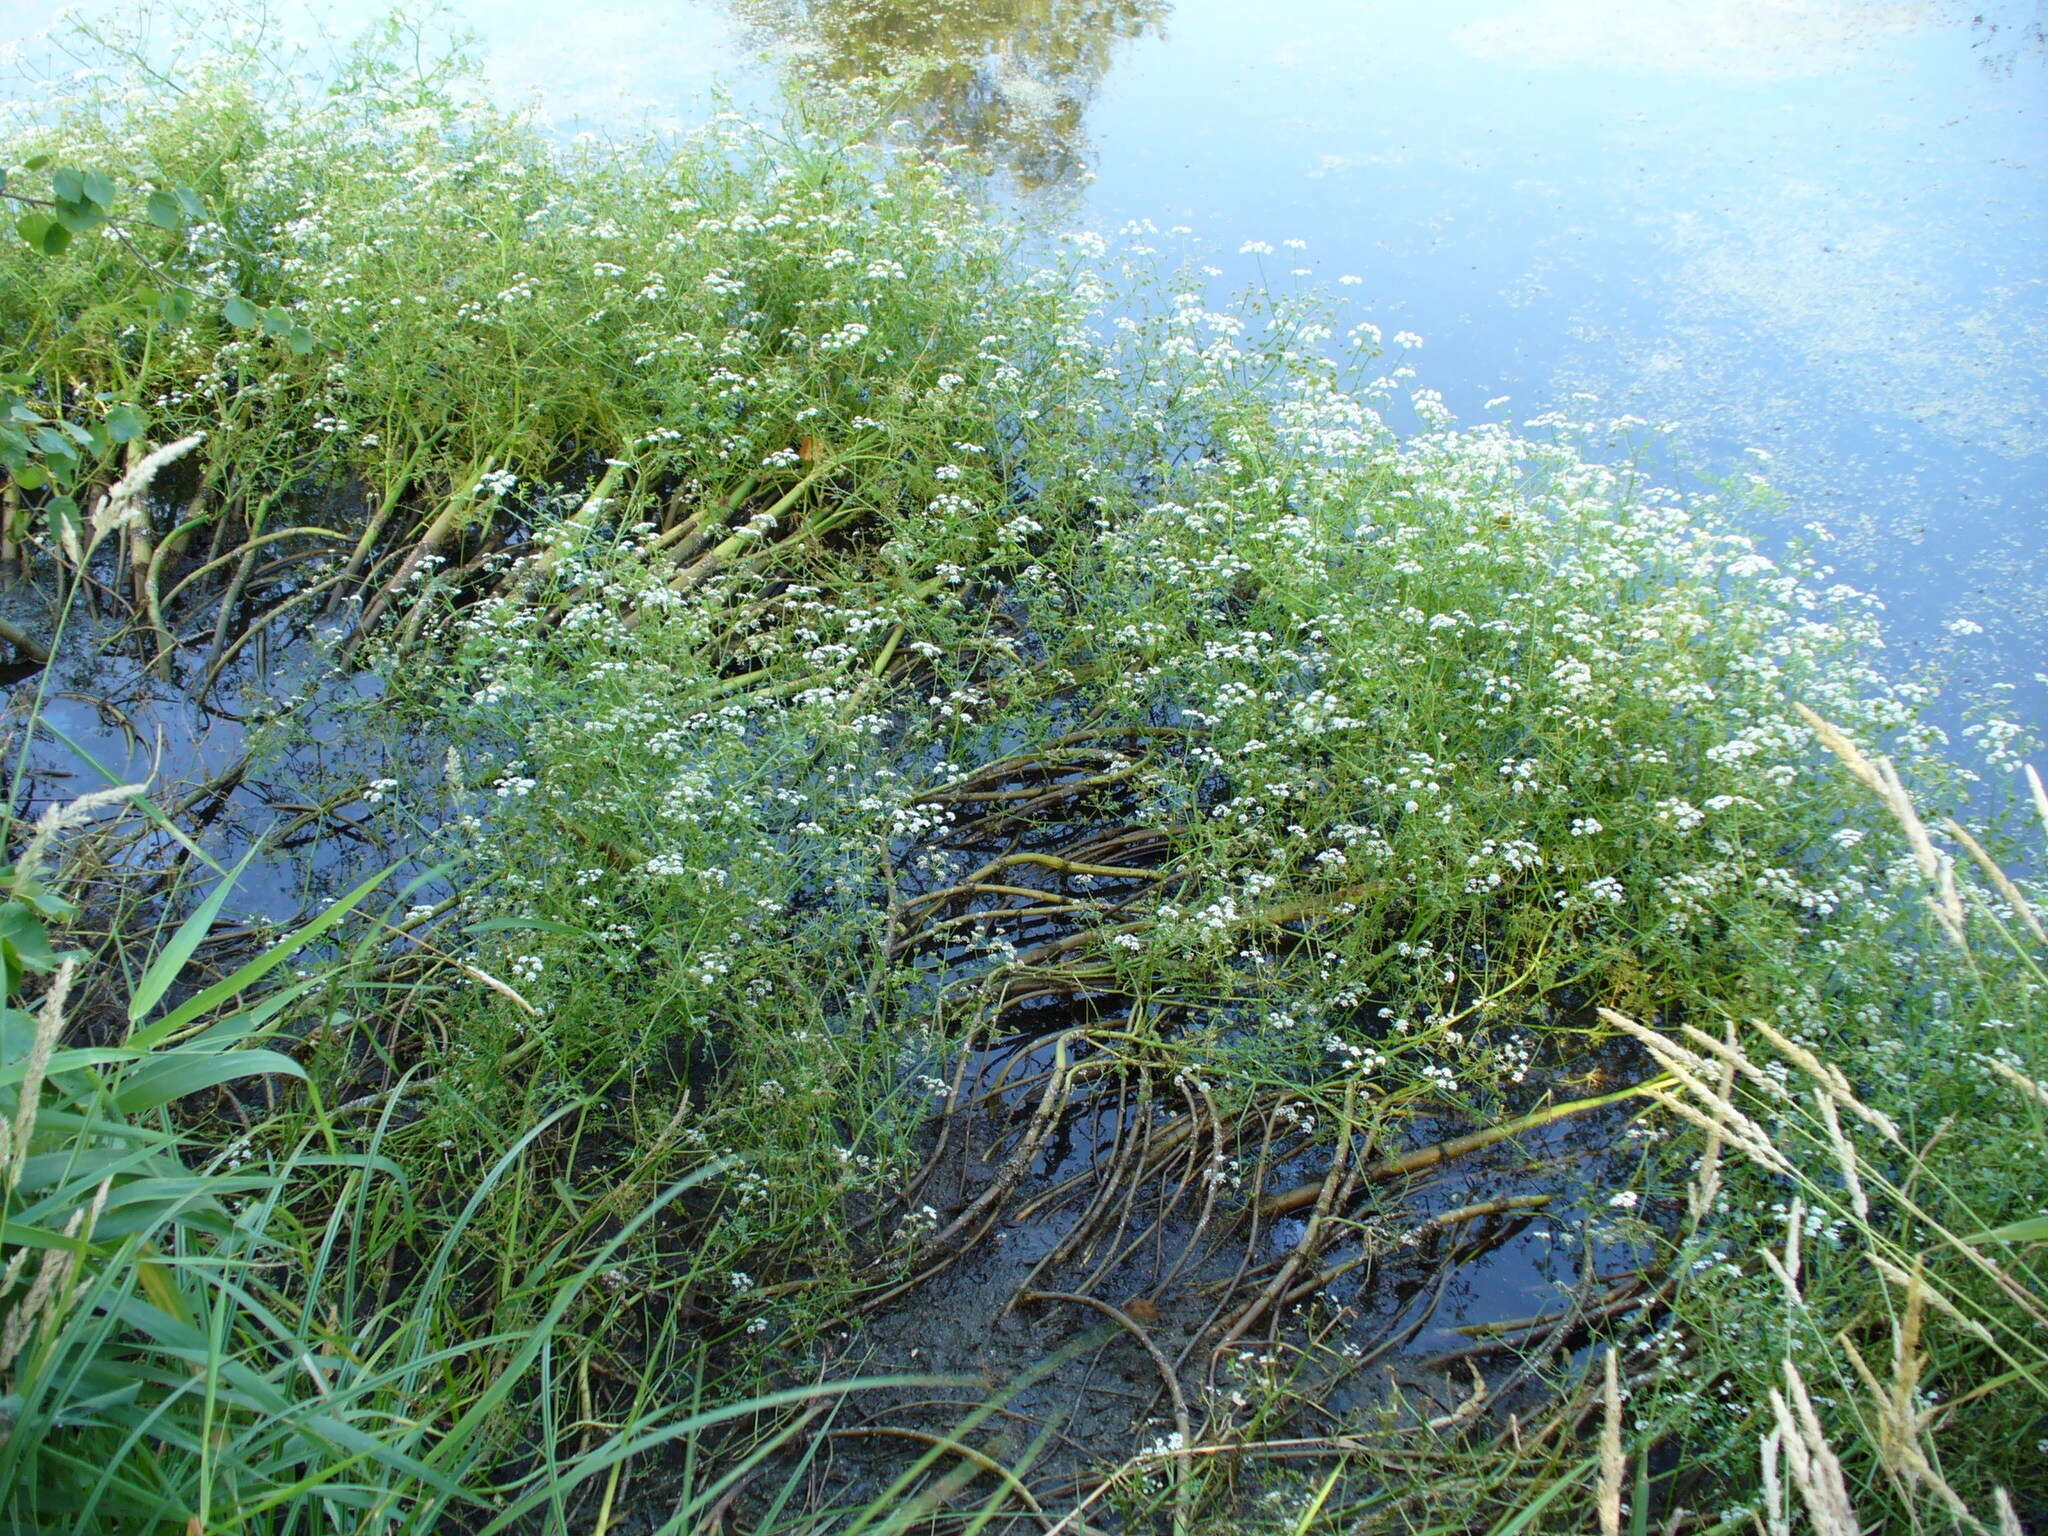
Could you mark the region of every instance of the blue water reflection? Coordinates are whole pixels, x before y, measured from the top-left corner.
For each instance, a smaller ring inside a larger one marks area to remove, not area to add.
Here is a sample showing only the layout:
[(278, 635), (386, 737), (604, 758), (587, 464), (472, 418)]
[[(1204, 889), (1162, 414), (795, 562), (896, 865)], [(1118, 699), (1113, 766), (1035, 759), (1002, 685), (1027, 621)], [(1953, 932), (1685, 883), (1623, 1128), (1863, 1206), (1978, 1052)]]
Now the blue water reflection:
[(1176, 7), (1163, 40), (1135, 44), (1092, 116), (1101, 172), (1087, 198), (1102, 213), (1308, 243), (1307, 263), (1326, 276), (1355, 271), (1377, 320), (1424, 334), (1423, 376), (1465, 414), (1505, 392), (1524, 416), (1590, 390), (1611, 410), (1674, 423), (1694, 463), (1743, 469), (1751, 447), (1771, 455), (1763, 470), (1791, 495), (1788, 524), (1824, 523), (1842, 573), (1885, 594), (1901, 640), (1952, 650), (1963, 671), (2031, 680), (2048, 626), (2048, 566), (2041, 549), (2043, 471), (2048, 465), (2048, 286), (2043, 253), (2044, 82), (2038, 9), (1985, 13), (1933, 4), (1825, 4), (1812, 0), (1452, 0), (1427, 7), (1311, 0), (1267, 8), (1194, 0)]

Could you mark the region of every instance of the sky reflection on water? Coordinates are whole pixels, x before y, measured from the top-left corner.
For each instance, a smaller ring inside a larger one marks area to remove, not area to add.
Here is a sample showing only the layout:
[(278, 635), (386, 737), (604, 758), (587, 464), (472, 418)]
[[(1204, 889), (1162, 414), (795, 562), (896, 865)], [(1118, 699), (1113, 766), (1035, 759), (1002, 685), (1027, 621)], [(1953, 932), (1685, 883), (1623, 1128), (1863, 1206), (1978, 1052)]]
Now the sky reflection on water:
[[(576, 6), (474, 1), (458, 9), (481, 34), (492, 79), (511, 98), (537, 91), (564, 126), (696, 119), (720, 80), (757, 105), (772, 101), (777, 63), (798, 55), (830, 77), (888, 75), (902, 92), (899, 110), (930, 140), (968, 142), (1000, 164), (1011, 192), (1103, 229), (1134, 219), (1188, 227), (1225, 288), (1254, 274), (1244, 240), (1308, 242), (1267, 265), (1364, 279), (1343, 291), (1384, 327), (1422, 333), (1421, 379), (1469, 418), (1503, 393), (1522, 419), (1591, 393), (1604, 411), (1671, 423), (1682, 460), (1709, 473), (1761, 470), (1788, 495), (1777, 535), (1822, 525), (1841, 576), (1884, 595), (1903, 661), (1939, 657), (1960, 682), (2023, 684), (2018, 709), (2040, 722), (2048, 602), (2041, 505), (2048, 462), (2048, 273), (2043, 268), (2047, 0), (1272, 0), (692, 0)], [(16, 37), (47, 20), (52, 6), (18, 0), (0, 14)], [(342, 31), (377, 8), (352, 0), (320, 11)]]
[(1303, 238), (1320, 273), (1356, 272), (1375, 318), (1425, 335), (1422, 374), (1464, 415), (1504, 392), (1523, 417), (1589, 390), (1609, 409), (1676, 424), (1686, 457), (1703, 468), (1745, 468), (1748, 448), (1771, 454), (1761, 468), (1791, 496), (1787, 525), (1826, 524), (1843, 575), (1883, 592), (1902, 640), (1946, 641), (1956, 619), (1986, 626), (1954, 659), (1979, 675), (1995, 641), (1999, 672), (2018, 682), (2038, 671), (2048, 606), (2040, 511), (2048, 442), (2048, 296), (2042, 262), (2043, 73), (2037, 31), (1982, 26), (1935, 4), (1824, 5), (1815, 0), (1474, 0), (1423, 7), (1302, 0), (1280, 9), (1197, 3), (1177, 7), (1162, 43), (1135, 46), (1091, 117), (1102, 173), (1088, 194), (1095, 208), (1226, 233)]

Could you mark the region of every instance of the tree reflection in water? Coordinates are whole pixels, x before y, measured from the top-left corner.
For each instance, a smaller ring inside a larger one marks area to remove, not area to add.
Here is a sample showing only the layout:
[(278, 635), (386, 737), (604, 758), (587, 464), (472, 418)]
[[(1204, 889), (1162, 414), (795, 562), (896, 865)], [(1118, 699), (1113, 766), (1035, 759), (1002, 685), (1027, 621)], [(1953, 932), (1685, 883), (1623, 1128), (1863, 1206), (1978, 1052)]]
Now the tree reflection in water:
[(1084, 116), (1120, 45), (1158, 29), (1171, 0), (733, 0), (735, 12), (788, 47), (798, 68), (835, 84), (876, 86), (926, 146), (964, 145), (1027, 191), (1070, 185), (1089, 164)]

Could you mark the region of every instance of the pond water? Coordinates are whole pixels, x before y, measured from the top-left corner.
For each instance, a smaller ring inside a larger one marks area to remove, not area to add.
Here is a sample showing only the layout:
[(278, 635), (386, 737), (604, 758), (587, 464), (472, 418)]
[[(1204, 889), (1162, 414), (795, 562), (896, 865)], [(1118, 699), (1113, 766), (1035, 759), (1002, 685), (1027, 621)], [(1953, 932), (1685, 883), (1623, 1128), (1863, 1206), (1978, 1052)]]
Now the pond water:
[[(534, 0), (468, 0), (452, 13), (476, 30), (487, 71), (509, 100), (533, 94), (565, 131), (700, 119), (716, 85), (767, 106), (792, 56), (839, 78), (884, 75), (901, 82), (898, 115), (928, 140), (969, 143), (993, 160), (1006, 195), (1106, 232), (1135, 219), (1185, 228), (1222, 289), (1254, 277), (1336, 283), (1361, 317), (1425, 338), (1412, 363), (1460, 415), (1527, 418), (1554, 408), (1668, 424), (1678, 461), (1703, 474), (1764, 474), (1787, 498), (1765, 529), (1775, 538), (1823, 537), (1841, 578), (1878, 591), (1891, 610), (1897, 667), (1933, 663), (1966, 689), (2012, 686), (2011, 713), (2048, 722), (2040, 678), (2048, 621), (2042, 506), (2048, 467), (2048, 187), (2048, 0), (1031, 0), (680, 0), (559, 7)], [(283, 7), (285, 27), (346, 33), (382, 7)], [(56, 10), (41, 0), (13, 0), (0, 27), (24, 39)]]

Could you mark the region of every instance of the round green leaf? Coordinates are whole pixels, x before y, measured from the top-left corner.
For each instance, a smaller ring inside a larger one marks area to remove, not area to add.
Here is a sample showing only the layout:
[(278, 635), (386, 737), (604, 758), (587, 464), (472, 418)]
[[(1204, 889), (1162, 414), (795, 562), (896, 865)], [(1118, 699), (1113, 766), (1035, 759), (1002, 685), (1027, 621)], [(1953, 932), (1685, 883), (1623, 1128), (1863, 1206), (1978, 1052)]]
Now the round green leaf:
[(177, 198), (168, 192), (157, 190), (150, 193), (146, 199), (145, 210), (146, 216), (151, 223), (170, 231), (181, 231), (185, 224), (185, 214)]
[(185, 214), (192, 219), (203, 219), (206, 215), (205, 203), (198, 193), (188, 186), (179, 186), (172, 191)]
[(182, 290), (169, 290), (160, 295), (157, 301), (158, 310), (165, 323), (175, 326), (182, 324), (189, 317), (193, 307), (192, 295)]
[(115, 183), (103, 172), (89, 171), (82, 176), (83, 193), (85, 198), (106, 211), (111, 211), (117, 196)]
[(30, 490), (38, 489), (49, 482), (47, 471), (39, 464), (31, 462), (23, 465), (15, 471), (13, 476), (15, 483), (23, 489)]
[(84, 198), (84, 175), (75, 168), (63, 167), (55, 171), (52, 176), (53, 197), (60, 202), (78, 202)]
[(43, 213), (29, 213), (15, 223), (16, 232), (33, 250), (44, 251), (47, 233), (54, 227), (54, 222)]
[(315, 338), (312, 332), (303, 325), (293, 327), (286, 338), (289, 348), (295, 355), (304, 356), (311, 353), (315, 346)]
[(38, 171), (49, 165), (53, 157), (45, 153), (29, 157), (24, 163), (23, 168), (29, 171)]
[(230, 325), (243, 328), (255, 325), (262, 317), (257, 307), (241, 295), (233, 295), (223, 305), (223, 316)]
[(104, 209), (93, 201), (81, 200), (59, 200), (54, 208), (57, 222), (73, 234), (86, 232), (106, 222), (107, 215)]
[(272, 307), (263, 311), (262, 318), (265, 333), (272, 336), (285, 336), (290, 332), (294, 323), (288, 311), (280, 307)]
[(113, 443), (124, 444), (139, 437), (147, 430), (147, 418), (134, 406), (124, 402), (113, 407), (107, 415), (105, 425)]

